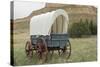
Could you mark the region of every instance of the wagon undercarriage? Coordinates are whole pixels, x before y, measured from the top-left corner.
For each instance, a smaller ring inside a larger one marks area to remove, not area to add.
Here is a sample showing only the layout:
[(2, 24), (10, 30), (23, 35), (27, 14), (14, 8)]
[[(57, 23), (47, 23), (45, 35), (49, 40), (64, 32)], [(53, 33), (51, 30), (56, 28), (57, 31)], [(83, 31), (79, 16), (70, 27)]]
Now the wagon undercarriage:
[[(47, 56), (49, 55), (52, 57), (55, 52), (58, 53), (59, 56), (65, 56), (66, 61), (70, 56), (71, 54), (71, 45), (69, 39), (68, 41), (68, 37), (67, 34), (52, 34), (49, 36), (41, 36), (37, 38), (35, 35), (31, 36), (31, 41), (29, 41), (27, 42), (25, 47), (26, 55), (30, 57), (34, 56), (33, 55), (34, 50), (37, 55), (38, 55), (37, 49), (38, 51), (38, 49), (34, 47), (38, 44), (36, 43), (39, 38), (41, 39), (41, 38), (45, 40), (47, 47), (47, 49), (48, 53), (47, 51)], [(47, 60), (48, 58), (46, 56), (46, 58)]]

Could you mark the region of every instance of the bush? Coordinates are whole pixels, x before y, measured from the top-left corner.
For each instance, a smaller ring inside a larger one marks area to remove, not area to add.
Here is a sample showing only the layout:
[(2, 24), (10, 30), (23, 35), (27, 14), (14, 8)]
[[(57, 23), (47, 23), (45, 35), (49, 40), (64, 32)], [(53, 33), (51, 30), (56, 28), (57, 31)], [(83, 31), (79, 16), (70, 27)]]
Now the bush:
[(71, 37), (82, 37), (83, 35), (87, 36), (91, 35), (96, 34), (96, 26), (97, 28), (96, 23), (94, 25), (93, 22), (94, 21), (88, 22), (87, 18), (85, 22), (81, 21), (83, 20), (81, 18), (80, 21), (78, 23), (74, 23), (69, 27), (68, 31)]
[(97, 33), (97, 24), (95, 23), (93, 23), (92, 19), (90, 22), (90, 26), (89, 27), (92, 35), (96, 35)]
[(77, 23), (73, 23), (71, 27), (69, 29), (69, 33), (71, 37), (81, 37), (81, 31), (79, 29), (79, 24)]

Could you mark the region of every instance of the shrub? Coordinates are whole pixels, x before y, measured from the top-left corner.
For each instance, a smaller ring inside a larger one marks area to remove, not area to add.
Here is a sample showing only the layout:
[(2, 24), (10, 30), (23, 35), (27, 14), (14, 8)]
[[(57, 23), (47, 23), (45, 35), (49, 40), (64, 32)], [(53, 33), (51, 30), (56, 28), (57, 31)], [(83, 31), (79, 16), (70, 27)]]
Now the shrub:
[(95, 22), (94, 24), (92, 20), (91, 19), (89, 28), (90, 30), (92, 35), (96, 35), (97, 33), (97, 24)]
[(83, 22), (81, 18), (80, 21), (76, 23), (74, 23), (71, 25), (70, 26), (68, 30), (69, 33), (71, 37), (82, 37), (83, 35), (87, 36), (92, 35), (96, 35), (97, 31), (97, 27), (96, 23), (93, 23), (92, 19), (89, 23), (87, 19)]

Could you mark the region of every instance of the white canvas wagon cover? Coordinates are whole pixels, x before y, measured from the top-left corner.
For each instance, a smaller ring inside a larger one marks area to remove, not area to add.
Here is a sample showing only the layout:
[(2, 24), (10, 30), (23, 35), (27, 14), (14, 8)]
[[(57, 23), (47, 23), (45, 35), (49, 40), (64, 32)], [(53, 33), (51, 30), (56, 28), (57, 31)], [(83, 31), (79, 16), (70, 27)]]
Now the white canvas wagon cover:
[(53, 24), (57, 17), (61, 15), (64, 17), (63, 30), (62, 34), (63, 33), (66, 33), (67, 32), (68, 18), (68, 14), (66, 13), (67, 12), (62, 9), (59, 9), (51, 12), (49, 12), (35, 16), (31, 18), (30, 23), (30, 35), (50, 35), (50, 31)]

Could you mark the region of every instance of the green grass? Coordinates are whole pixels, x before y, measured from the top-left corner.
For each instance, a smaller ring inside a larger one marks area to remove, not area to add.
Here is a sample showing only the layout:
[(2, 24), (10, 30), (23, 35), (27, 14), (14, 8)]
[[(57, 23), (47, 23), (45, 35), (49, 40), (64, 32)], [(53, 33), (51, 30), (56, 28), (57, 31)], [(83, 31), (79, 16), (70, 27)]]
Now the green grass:
[[(58, 55), (56, 51), (55, 52), (53, 56), (52, 57), (51, 59), (50, 56), (48, 60), (47, 63), (44, 64), (60, 63), (64, 63), (68, 62), (66, 63), (73, 62), (77, 62), (92, 61), (96, 61), (97, 59), (96, 48), (97, 50), (96, 45), (96, 36), (88, 38), (70, 38), (70, 40), (72, 48), (72, 52), (70, 58), (71, 59), (65, 60), (65, 58), (62, 58), (64, 57)], [(27, 65), (38, 64), (42, 64), (40, 63), (39, 62), (39, 61), (35, 53), (35, 51), (33, 57), (31, 60), (27, 57), (26, 58), (25, 49), (25, 45), (26, 41), (30, 38), (29, 37), (28, 33), (18, 33), (14, 35), (14, 57), (15, 65)]]
[(72, 54), (70, 58), (71, 62), (78, 62), (91, 61), (96, 61), (97, 54), (96, 53), (97, 48), (96, 47), (96, 37), (92, 37), (90, 38), (79, 38), (71, 39), (72, 49)]
[[(48, 58), (48, 61), (45, 63), (44, 64), (60, 63), (68, 63), (77, 62), (92, 61), (96, 61), (97, 59), (97, 47), (96, 49), (97, 45), (96, 43), (97, 39), (96, 36), (92, 36), (94, 37), (82, 38), (70, 38), (71, 45), (72, 49), (72, 52), (70, 57), (67, 61), (64, 57), (58, 55), (56, 50), (54, 54), (52, 57), (51, 59), (49, 54)], [(14, 47), (14, 65), (30, 65), (37, 64), (41, 64), (36, 55), (34, 51), (34, 54), (32, 59), (31, 59), (27, 57), (26, 58), (25, 49), (25, 44), (28, 39), (29, 41), (29, 30), (28, 26), (27, 25), (20, 24), (17, 26), (16, 24), (16, 28), (14, 30), (14, 39), (13, 37), (14, 41), (14, 45), (13, 43)], [(25, 28), (26, 26), (28, 27), (26, 28)]]

